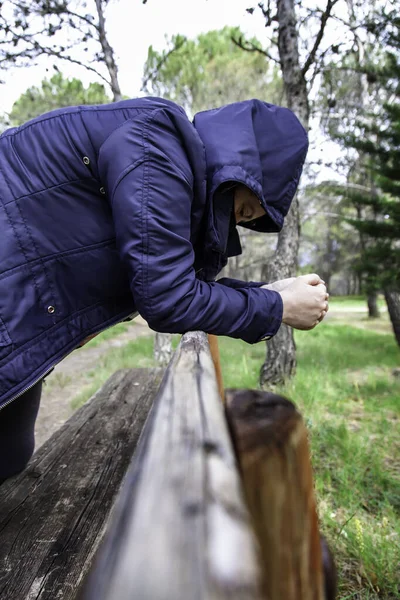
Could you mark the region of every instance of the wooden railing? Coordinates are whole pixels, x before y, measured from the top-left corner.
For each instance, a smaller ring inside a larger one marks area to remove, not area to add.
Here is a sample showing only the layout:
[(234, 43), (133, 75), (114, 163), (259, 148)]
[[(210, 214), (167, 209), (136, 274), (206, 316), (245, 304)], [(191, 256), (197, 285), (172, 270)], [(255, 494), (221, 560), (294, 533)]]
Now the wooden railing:
[(222, 403), (206, 335), (197, 331), (185, 335), (166, 373), (140, 440), (115, 509), (113, 520), (86, 585), (83, 600), (180, 599), (216, 599), (321, 600), (334, 598), (334, 567), (328, 554), (325, 559), (325, 577), (306, 430), (300, 414), (292, 403), (277, 395), (251, 390), (227, 391), (225, 408)]
[(326, 545), (320, 543), (306, 430), (298, 410), (286, 399), (272, 394), (249, 390), (227, 390), (222, 400), (206, 334), (196, 332), (184, 335), (167, 371), (134, 369), (116, 372), (102, 389), (39, 449), (24, 472), (0, 485), (0, 600), (189, 600), (333, 600), (336, 574)]

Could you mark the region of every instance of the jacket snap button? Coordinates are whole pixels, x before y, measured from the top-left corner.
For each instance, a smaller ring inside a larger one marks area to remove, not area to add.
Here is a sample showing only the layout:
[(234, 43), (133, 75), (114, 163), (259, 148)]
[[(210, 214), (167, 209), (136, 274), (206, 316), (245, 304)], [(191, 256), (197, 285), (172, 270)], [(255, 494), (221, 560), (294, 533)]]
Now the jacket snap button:
[(104, 187), (101, 187), (99, 191), (100, 191), (100, 193), (104, 195), (106, 193)]
[(86, 156), (84, 156), (83, 159), (83, 161), (85, 165), (89, 165), (90, 163), (90, 159)]
[(53, 306), (49, 306), (47, 309), (47, 310), (49, 314), (53, 314), (55, 311), (55, 307)]

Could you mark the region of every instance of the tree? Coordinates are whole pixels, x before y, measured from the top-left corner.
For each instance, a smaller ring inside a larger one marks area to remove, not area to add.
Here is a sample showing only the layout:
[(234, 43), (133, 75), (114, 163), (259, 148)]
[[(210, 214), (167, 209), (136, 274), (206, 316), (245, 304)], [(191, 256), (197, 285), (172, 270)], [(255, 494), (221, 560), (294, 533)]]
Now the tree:
[[(319, 100), (320, 107), (324, 113), (322, 122), (327, 132), (333, 139), (341, 144), (347, 165), (347, 183), (365, 188), (371, 185), (370, 176), (363, 153), (348, 147), (343, 143), (346, 135), (357, 130), (360, 115), (376, 110), (384, 102), (384, 95), (374, 72), (375, 67), (382, 58), (382, 41), (377, 34), (379, 29), (376, 25), (375, 0), (368, 1), (361, 6), (352, 0), (346, 0), (349, 16), (348, 16), (353, 42), (344, 55), (331, 62), (323, 72)], [(371, 273), (366, 274), (361, 267), (360, 261), (353, 261), (353, 270), (360, 281), (360, 289), (366, 292), (369, 316), (378, 318), (377, 294), (380, 285)], [(347, 195), (345, 201), (348, 208), (353, 208), (359, 220), (368, 217), (371, 210), (360, 202), (357, 195)], [(363, 253), (369, 242), (362, 230), (358, 232), (360, 249)], [(361, 15), (356, 13), (361, 10)]]
[[(330, 135), (342, 145), (348, 156), (348, 173), (345, 193), (339, 187), (337, 194), (342, 194), (348, 206), (352, 208), (353, 215), (347, 214), (351, 222), (358, 223), (356, 230), (359, 237), (360, 255), (358, 260), (353, 261), (353, 271), (359, 278), (368, 297), (368, 307), (370, 316), (378, 316), (376, 300), (377, 292), (383, 288), (382, 271), (384, 263), (375, 252), (378, 240), (368, 233), (369, 224), (381, 220), (383, 207), (379, 208), (377, 198), (381, 192), (376, 174), (370, 169), (371, 158), (376, 168), (379, 161), (372, 157), (367, 148), (360, 140), (364, 135), (371, 141), (375, 129), (375, 151), (379, 148), (379, 131), (383, 126), (387, 128), (388, 119), (385, 103), (394, 99), (396, 95), (396, 75), (391, 68), (382, 70), (382, 61), (394, 61), (386, 51), (387, 46), (391, 47), (398, 56), (398, 42), (396, 47), (396, 5), (389, 0), (380, 3), (381, 9), (377, 11), (375, 2), (360, 6), (351, 0), (347, 0), (353, 34), (353, 44), (345, 56), (330, 64), (323, 74), (321, 99), (325, 98), (328, 109), (323, 122)], [(362, 20), (355, 13), (358, 7), (362, 13)], [(386, 213), (387, 221), (391, 217)]]
[[(232, 40), (242, 35), (239, 28), (226, 27), (221, 30), (210, 31), (192, 40), (179, 35), (171, 37), (166, 51), (160, 53), (150, 46), (144, 72), (142, 89), (148, 93), (160, 95), (181, 104), (185, 109), (190, 114), (216, 106), (255, 97), (277, 102), (282, 98), (282, 84), (276, 68), (266, 57), (259, 54), (244, 54)], [(255, 39), (251, 42), (256, 43)]]
[(11, 125), (18, 125), (43, 113), (54, 109), (73, 105), (96, 104), (101, 104), (109, 102), (110, 100), (106, 93), (103, 85), (96, 83), (91, 83), (86, 89), (80, 80), (74, 78), (70, 79), (65, 79), (61, 73), (57, 73), (50, 80), (44, 79), (39, 87), (32, 87), (22, 94), (18, 100), (13, 105), (12, 110), (9, 116)]
[(388, 48), (383, 67), (374, 71), (374, 75), (385, 90), (387, 99), (378, 115), (374, 112), (359, 122), (359, 135), (348, 135), (345, 142), (348, 146), (364, 153), (369, 159), (369, 168), (372, 179), (370, 190), (353, 192), (353, 196), (358, 203), (370, 208), (369, 217), (362, 219), (353, 219), (352, 224), (361, 232), (369, 238), (370, 242), (363, 250), (361, 267), (368, 276), (378, 281), (383, 290), (396, 339), (400, 346), (400, 17), (394, 12), (388, 15), (380, 15), (380, 22), (377, 26), (381, 26)]
[[(318, 72), (319, 65), (330, 49), (330, 45), (323, 50), (321, 44), (324, 37), (326, 25), (338, 0), (327, 0), (325, 10), (305, 8), (306, 14), (304, 18), (309, 30), (313, 28), (310, 21), (313, 21), (316, 32), (312, 39), (307, 56), (302, 64), (300, 57), (300, 41), (298, 12), (301, 8), (300, 4), (295, 8), (295, 0), (277, 0), (273, 2), (259, 2), (258, 6), (264, 18), (269, 44), (266, 49), (251, 41), (247, 41), (239, 37), (234, 42), (246, 52), (259, 53), (276, 62), (280, 67), (284, 84), (286, 104), (298, 117), (308, 131), (310, 114), (309, 97), (309, 88)], [(279, 235), (274, 258), (265, 270), (265, 279), (272, 280), (293, 276), (296, 272), (300, 229), (299, 202), (296, 194), (283, 229)], [(261, 370), (260, 379), (261, 386), (280, 383), (294, 374), (296, 365), (295, 345), (292, 330), (283, 324), (276, 335), (267, 344), (267, 353), (266, 360)], [(251, 7), (247, 11), (253, 14), (257, 8)]]
[(345, 221), (349, 209), (342, 189), (339, 193), (334, 185), (324, 182), (323, 184), (306, 186), (301, 199), (301, 227), (302, 233), (299, 252), (299, 266), (303, 272), (316, 272), (323, 278), (329, 290), (333, 291), (333, 279), (336, 275), (341, 274), (341, 293), (345, 293), (343, 282), (348, 274), (352, 273), (354, 269), (353, 263), (360, 251), (358, 236), (354, 234), (354, 228)]
[[(118, 70), (113, 51), (107, 37), (105, 12), (110, 0), (89, 0), (82, 2), (78, 0), (5, 0), (1, 2), (0, 25), (0, 67), (5, 68), (12, 66), (24, 66), (43, 55), (77, 64), (97, 75), (111, 90), (114, 101), (120, 100), (122, 96), (118, 79)], [(68, 42), (65, 42), (65, 31), (68, 31)], [(82, 48), (87, 58), (82, 59)]]

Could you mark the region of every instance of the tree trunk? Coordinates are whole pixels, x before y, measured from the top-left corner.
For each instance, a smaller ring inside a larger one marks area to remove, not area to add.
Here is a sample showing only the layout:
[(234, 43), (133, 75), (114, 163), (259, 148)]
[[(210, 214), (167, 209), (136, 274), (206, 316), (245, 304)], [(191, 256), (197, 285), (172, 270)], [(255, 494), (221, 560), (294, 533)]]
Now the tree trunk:
[[(278, 47), (287, 105), (298, 117), (306, 129), (308, 129), (309, 115), (308, 95), (306, 81), (301, 69), (298, 48), (299, 44), (294, 0), (277, 0), (277, 15), (279, 26)], [(292, 330), (283, 324), (277, 334), (267, 344), (267, 352), (266, 361), (261, 369), (260, 378), (261, 387), (271, 384), (281, 383), (294, 374), (296, 365), (296, 350)], [(268, 269), (268, 279), (272, 281), (295, 275), (299, 242), (299, 208), (297, 195), (294, 199), (283, 229), (279, 236), (275, 255)]]
[(172, 335), (168, 333), (156, 333), (154, 341), (154, 359), (162, 365), (166, 365), (170, 362), (172, 354)]
[(400, 347), (400, 292), (398, 289), (386, 288), (384, 292), (386, 302), (395, 337), (398, 344)]
[(378, 308), (377, 301), (378, 295), (376, 291), (371, 291), (367, 294), (368, 316), (370, 318), (379, 318), (380, 316), (379, 310)]
[(122, 95), (118, 78), (118, 68), (114, 58), (114, 53), (112, 48), (108, 41), (105, 28), (105, 20), (102, 3), (102, 0), (95, 0), (96, 7), (99, 19), (98, 26), (99, 41), (103, 50), (104, 60), (110, 76), (110, 85), (113, 95), (113, 101), (116, 102), (122, 100)]
[[(287, 379), (294, 375), (296, 366), (296, 350), (292, 328), (282, 324), (276, 335), (267, 342), (267, 356), (260, 373), (260, 387), (282, 383)], [(298, 201), (296, 197), (286, 220), (285, 226), (279, 236), (277, 248), (273, 261), (268, 270), (268, 280), (272, 281), (289, 277), (296, 275), (295, 274), (298, 248), (299, 244), (299, 212)]]

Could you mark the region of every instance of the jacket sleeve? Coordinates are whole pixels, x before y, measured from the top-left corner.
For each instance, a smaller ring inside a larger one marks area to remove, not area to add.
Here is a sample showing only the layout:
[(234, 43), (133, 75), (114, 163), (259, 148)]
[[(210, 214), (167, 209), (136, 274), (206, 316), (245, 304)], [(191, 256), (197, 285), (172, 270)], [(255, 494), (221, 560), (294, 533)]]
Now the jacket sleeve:
[(255, 282), (251, 281), (249, 282), (225, 277), (218, 280), (217, 279), (217, 283), (234, 289), (243, 288), (259, 288), (266, 284), (266, 282)]
[[(277, 292), (255, 288), (232, 289), (218, 283), (203, 282), (195, 278), (193, 248), (190, 241), (191, 219), (191, 207), (193, 195), (193, 174), (173, 121), (166, 111), (159, 111), (143, 127), (141, 139), (141, 152), (138, 156), (138, 138), (126, 124), (104, 152), (106, 184), (112, 207), (118, 249), (128, 268), (131, 289), (136, 308), (152, 329), (160, 332), (179, 333), (196, 330), (243, 339), (251, 344), (276, 334), (281, 323), (282, 313), (282, 299)], [(127, 156), (131, 157), (131, 163), (126, 166)]]

